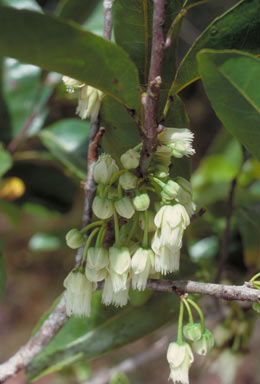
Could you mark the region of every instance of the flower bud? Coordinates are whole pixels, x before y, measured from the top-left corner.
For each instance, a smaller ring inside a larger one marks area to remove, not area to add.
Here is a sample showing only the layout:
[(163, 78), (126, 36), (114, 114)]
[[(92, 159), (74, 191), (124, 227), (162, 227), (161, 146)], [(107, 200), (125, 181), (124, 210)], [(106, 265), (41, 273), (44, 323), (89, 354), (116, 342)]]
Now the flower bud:
[[(149, 210), (148, 213), (148, 232), (154, 232), (156, 231), (156, 227), (154, 223), (154, 221), (155, 213), (153, 211)], [(141, 213), (139, 216), (139, 224), (140, 228), (144, 231), (145, 225), (145, 220), (144, 213)]]
[(177, 195), (180, 188), (180, 186), (175, 182), (171, 180), (168, 180), (168, 181), (163, 188), (162, 192), (161, 193), (162, 198), (167, 199), (165, 200), (170, 200), (174, 199)]
[(114, 159), (108, 154), (103, 153), (105, 154), (100, 155), (93, 169), (93, 176), (96, 183), (107, 184), (109, 184), (111, 180), (115, 173), (117, 173), (119, 169)]
[(139, 211), (143, 211), (147, 210), (150, 204), (150, 199), (148, 194), (147, 193), (143, 193), (143, 194), (138, 195), (133, 199), (133, 203), (136, 210)]
[(201, 324), (199, 323), (189, 323), (184, 326), (183, 331), (184, 335), (188, 340), (195, 341), (200, 339), (202, 335), (202, 331)]
[(93, 201), (92, 209), (94, 213), (98, 218), (102, 219), (106, 219), (110, 218), (113, 214), (113, 205), (111, 201), (105, 198), (102, 198), (96, 195)]
[(169, 176), (169, 166), (167, 166), (160, 164), (156, 164), (153, 168), (153, 174), (157, 177), (161, 179), (162, 178), (167, 178), (165, 177)]
[(123, 217), (128, 219), (132, 217), (134, 215), (135, 211), (133, 206), (129, 197), (126, 196), (121, 199), (116, 201), (114, 204), (116, 210), (119, 215)]
[(66, 235), (66, 242), (69, 248), (76, 249), (80, 247), (84, 244), (85, 240), (85, 239), (82, 233), (77, 229), (71, 229)]
[(200, 339), (196, 341), (194, 341), (192, 345), (195, 352), (200, 355), (205, 356), (208, 352), (214, 345), (214, 339), (212, 333), (207, 329), (205, 329)]
[(101, 247), (91, 247), (88, 249), (87, 256), (87, 264), (88, 268), (98, 270), (104, 268), (108, 266), (108, 252), (105, 248)]
[(152, 250), (148, 249), (138, 248), (134, 254), (131, 262), (132, 270), (132, 287), (141, 291), (142, 291), (146, 288), (147, 280), (150, 272), (151, 266), (154, 266), (154, 254)]
[(130, 172), (126, 172), (120, 176), (119, 181), (120, 184), (124, 190), (129, 190), (135, 188), (137, 184), (137, 177), (133, 174)]
[(130, 149), (124, 153), (121, 157), (120, 159), (122, 164), (125, 169), (134, 169), (138, 167), (140, 159), (140, 153), (132, 149)]
[(254, 302), (252, 306), (252, 307), (254, 310), (255, 311), (258, 313), (260, 313), (260, 303), (256, 302)]

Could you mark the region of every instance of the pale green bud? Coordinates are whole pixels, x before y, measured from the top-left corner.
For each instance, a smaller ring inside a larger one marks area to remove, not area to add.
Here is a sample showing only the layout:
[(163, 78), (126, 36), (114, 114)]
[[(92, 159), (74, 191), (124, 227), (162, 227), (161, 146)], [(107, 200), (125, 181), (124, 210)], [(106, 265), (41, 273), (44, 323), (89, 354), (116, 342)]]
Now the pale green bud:
[(85, 239), (82, 233), (77, 229), (71, 229), (66, 235), (66, 242), (69, 248), (76, 249), (80, 247), (84, 244), (85, 240)]
[(168, 181), (163, 188), (162, 193), (161, 191), (161, 196), (165, 199), (170, 200), (174, 199), (177, 195), (180, 188), (180, 186), (175, 182), (171, 180), (168, 180)]
[(96, 183), (105, 184), (109, 184), (111, 180), (115, 173), (117, 173), (119, 169), (114, 159), (108, 154), (103, 153), (105, 154), (100, 155), (97, 161), (94, 166), (93, 171), (93, 176)]
[(256, 302), (254, 302), (252, 306), (252, 307), (254, 310), (255, 311), (258, 313), (260, 313), (260, 303)]
[(138, 195), (133, 199), (133, 203), (136, 210), (139, 211), (143, 211), (147, 210), (150, 204), (150, 199), (148, 194), (147, 193), (143, 193), (143, 194)]
[(87, 266), (88, 268), (98, 270), (107, 267), (108, 265), (109, 260), (108, 259), (108, 252), (105, 248), (101, 247), (91, 247), (88, 249), (87, 256)]
[(133, 206), (129, 197), (126, 196), (121, 199), (116, 201), (114, 204), (116, 210), (119, 215), (123, 217), (128, 219), (132, 217), (134, 215), (135, 211)]
[[(148, 232), (154, 232), (156, 231), (156, 227), (154, 223), (154, 221), (155, 213), (153, 211), (149, 210), (148, 213)], [(142, 230), (144, 231), (145, 225), (145, 220), (144, 213), (141, 213), (139, 216), (139, 224)]]
[(194, 341), (192, 345), (195, 352), (200, 355), (205, 356), (214, 345), (214, 339), (212, 333), (207, 329), (205, 329), (200, 339), (196, 341)]
[(98, 218), (102, 219), (106, 219), (110, 218), (113, 214), (113, 205), (111, 201), (106, 198), (102, 198), (96, 195), (93, 201), (92, 209), (94, 213)]
[(188, 323), (183, 327), (183, 331), (184, 335), (188, 340), (195, 341), (200, 339), (202, 335), (202, 331), (201, 324), (199, 323)]
[(137, 180), (138, 180), (136, 176), (130, 172), (126, 172), (120, 176), (119, 181), (120, 184), (124, 190), (129, 190), (135, 188), (137, 184)]
[(121, 157), (120, 159), (122, 164), (125, 169), (134, 169), (138, 167), (140, 159), (140, 153), (132, 149), (130, 149), (124, 153)]

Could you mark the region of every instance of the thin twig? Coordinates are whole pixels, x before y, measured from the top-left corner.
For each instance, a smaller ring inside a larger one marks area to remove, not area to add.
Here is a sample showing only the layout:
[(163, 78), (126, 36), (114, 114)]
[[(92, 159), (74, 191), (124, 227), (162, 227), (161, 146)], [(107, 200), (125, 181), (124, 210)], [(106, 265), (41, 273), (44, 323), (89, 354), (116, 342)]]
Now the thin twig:
[(110, 369), (104, 369), (100, 371), (84, 384), (104, 384), (108, 383), (111, 378), (118, 372), (127, 374), (136, 371), (139, 367), (152, 362), (158, 359), (162, 356), (166, 354), (166, 351), (170, 340), (166, 336), (161, 339), (157, 341), (148, 349), (133, 357), (127, 359)]
[(166, 6), (167, 0), (154, 0), (153, 23), (153, 33), (150, 68), (149, 71), (147, 95), (145, 100), (144, 111), (144, 115), (143, 146), (141, 154), (141, 158), (140, 169), (142, 174), (144, 174), (148, 167), (150, 162), (151, 154), (156, 150), (157, 144), (157, 110), (159, 98), (161, 81), (161, 76), (162, 64), (164, 53), (164, 43), (165, 45), (164, 29)]
[(232, 180), (228, 197), (227, 207), (226, 218), (226, 224), (225, 229), (222, 236), (220, 250), (219, 260), (218, 271), (215, 279), (215, 283), (218, 283), (220, 280), (226, 260), (227, 260), (228, 252), (228, 240), (230, 229), (230, 225), (233, 209), (233, 203), (237, 181), (236, 177), (235, 179)]
[(104, 8), (104, 38), (108, 40), (112, 39), (111, 38), (112, 24), (112, 10), (113, 0), (104, 0), (103, 4)]

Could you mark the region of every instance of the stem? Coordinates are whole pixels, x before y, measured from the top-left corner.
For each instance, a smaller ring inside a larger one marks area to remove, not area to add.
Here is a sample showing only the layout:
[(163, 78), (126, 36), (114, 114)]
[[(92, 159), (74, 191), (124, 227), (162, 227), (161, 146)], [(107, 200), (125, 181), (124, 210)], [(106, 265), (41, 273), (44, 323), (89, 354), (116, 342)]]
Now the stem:
[(104, 221), (102, 220), (98, 220), (100, 221), (96, 221), (91, 223), (85, 227), (80, 230), (80, 233), (83, 234), (85, 233), (90, 229), (96, 226), (103, 225)]
[(148, 21), (148, 11), (147, 0), (143, 0), (144, 21), (145, 35), (145, 54), (144, 73), (144, 79), (145, 83), (147, 83), (148, 77), (148, 63), (149, 45), (149, 40)]
[(148, 245), (148, 236), (149, 222), (149, 218), (148, 211), (147, 209), (144, 213), (145, 222), (144, 225), (144, 233), (142, 247), (145, 249), (147, 249)]
[(122, 187), (120, 183), (118, 183), (118, 195), (119, 199), (122, 199), (123, 196), (122, 191)]
[(253, 283), (256, 279), (260, 277), (260, 272), (258, 273), (250, 279), (250, 282)]
[(140, 143), (133, 148), (134, 151), (137, 151), (142, 148), (143, 144), (142, 142)]
[(188, 304), (189, 303), (195, 308), (199, 315), (201, 323), (202, 332), (202, 334), (205, 329), (205, 321), (204, 316), (200, 308), (193, 300), (189, 299), (187, 299)]
[(178, 322), (177, 339), (177, 343), (180, 345), (182, 345), (183, 341), (182, 333), (183, 331), (183, 321), (184, 309), (184, 305), (182, 300), (180, 300), (180, 304), (179, 317)]
[(96, 234), (96, 233), (101, 229), (97, 228), (95, 229), (91, 232), (91, 233), (88, 238), (84, 249), (83, 256), (81, 262), (81, 267), (83, 267), (83, 265), (86, 259), (88, 250), (91, 244), (92, 240)]
[(106, 229), (106, 224), (104, 223), (100, 229), (99, 228), (99, 232), (96, 240), (96, 247), (101, 247), (103, 242), (102, 238), (103, 239), (104, 238), (103, 234)]
[(190, 307), (189, 304), (185, 298), (182, 299), (182, 300), (184, 303), (188, 313), (189, 319), (189, 323), (194, 324), (194, 322), (192, 312)]
[(126, 242), (126, 246), (128, 246), (136, 230), (137, 225), (138, 221), (138, 217), (139, 217), (138, 213), (136, 213), (133, 218), (133, 223), (127, 238)]
[(111, 179), (111, 180), (108, 186), (111, 186), (117, 179), (117, 177), (118, 179), (120, 175), (128, 171), (124, 169), (125, 170), (121, 170), (115, 173)]
[(164, 188), (166, 184), (159, 179), (155, 177), (152, 177), (152, 180), (156, 183), (162, 188)]
[(115, 208), (113, 210), (114, 223), (115, 235), (115, 243), (116, 247), (119, 247), (120, 245), (120, 234), (118, 218)]

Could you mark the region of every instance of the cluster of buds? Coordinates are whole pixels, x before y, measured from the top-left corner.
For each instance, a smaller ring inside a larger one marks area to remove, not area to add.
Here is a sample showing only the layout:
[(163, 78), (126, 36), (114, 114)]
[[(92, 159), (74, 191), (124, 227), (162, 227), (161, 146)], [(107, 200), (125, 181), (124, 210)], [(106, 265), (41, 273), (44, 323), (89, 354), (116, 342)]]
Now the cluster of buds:
[[(159, 136), (159, 144), (162, 139), (163, 145), (159, 145), (153, 157), (147, 175), (141, 177), (138, 171), (142, 144), (128, 150), (121, 156), (119, 165), (109, 154), (104, 153), (100, 155), (93, 169), (93, 176), (97, 186), (97, 192), (92, 204), (93, 220), (90, 224), (81, 230), (73, 229), (68, 232), (66, 239), (68, 246), (74, 249), (83, 246), (84, 251), (80, 268), (72, 272), (65, 281), (65, 286), (67, 290), (67, 311), (69, 315), (84, 316), (90, 314), (90, 306), (91, 294), (96, 287), (98, 282), (104, 281), (102, 300), (105, 305), (125, 306), (128, 301), (128, 292), (130, 287), (141, 291), (145, 289), (149, 277), (156, 277), (179, 270), (183, 233), (190, 223), (190, 218), (196, 208), (192, 200), (192, 191), (189, 181), (181, 177), (171, 179), (169, 175), (171, 156), (175, 156), (176, 152), (171, 149), (178, 143), (178, 159), (183, 148), (182, 156), (188, 156), (194, 152), (191, 146), (192, 135), (188, 129), (166, 128)], [(114, 226), (114, 236), (107, 239), (107, 227)], [(82, 292), (81, 286), (85, 286), (89, 293)]]
[[(167, 358), (170, 368), (170, 374), (169, 378), (175, 383), (189, 384), (189, 369), (194, 360), (193, 351), (199, 355), (204, 356), (210, 351), (214, 344), (213, 334), (209, 330), (205, 328), (204, 317), (198, 305), (193, 300), (182, 298), (181, 303), (178, 328), (177, 342), (170, 342), (167, 353)], [(190, 305), (194, 307), (198, 311), (201, 321), (198, 323), (194, 323)], [(188, 311), (189, 317), (189, 323), (183, 327), (183, 316), (184, 304)], [(183, 334), (188, 341), (183, 341)]]
[(93, 122), (97, 119), (100, 108), (103, 95), (101, 91), (94, 88), (90, 86), (75, 79), (65, 76), (64, 75), (62, 79), (65, 85), (68, 92), (73, 94), (76, 89), (79, 93), (78, 106), (76, 112), (82, 119), (86, 119), (90, 118)]

